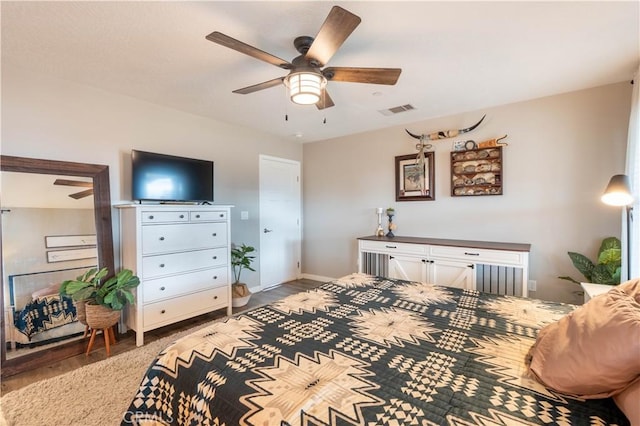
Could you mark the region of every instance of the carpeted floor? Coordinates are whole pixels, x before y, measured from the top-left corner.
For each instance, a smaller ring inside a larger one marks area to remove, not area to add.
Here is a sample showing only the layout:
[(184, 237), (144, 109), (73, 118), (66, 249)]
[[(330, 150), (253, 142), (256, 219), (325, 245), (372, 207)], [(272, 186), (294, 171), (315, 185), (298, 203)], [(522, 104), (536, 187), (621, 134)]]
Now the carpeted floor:
[(59, 376), (37, 382), (7, 394), (0, 399), (0, 425), (19, 426), (71, 425), (75, 426), (96, 425), (106, 426), (111, 425), (119, 425), (124, 413), (128, 407), (147, 368), (159, 352), (172, 341), (206, 325), (202, 325), (155, 341), (141, 347), (83, 367)]

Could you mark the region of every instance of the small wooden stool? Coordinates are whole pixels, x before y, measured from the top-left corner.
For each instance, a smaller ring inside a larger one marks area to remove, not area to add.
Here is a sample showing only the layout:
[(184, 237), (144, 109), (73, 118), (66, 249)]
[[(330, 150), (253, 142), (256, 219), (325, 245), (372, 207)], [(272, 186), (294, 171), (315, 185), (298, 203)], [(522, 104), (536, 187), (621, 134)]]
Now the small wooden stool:
[[(102, 329), (102, 332), (104, 336), (106, 352), (108, 358), (110, 355), (110, 344), (115, 344), (116, 342), (115, 337), (115, 333), (113, 329), (114, 325), (106, 328)], [(95, 341), (95, 337), (98, 331), (97, 329), (92, 329), (91, 334), (86, 353), (87, 357), (93, 347)]]

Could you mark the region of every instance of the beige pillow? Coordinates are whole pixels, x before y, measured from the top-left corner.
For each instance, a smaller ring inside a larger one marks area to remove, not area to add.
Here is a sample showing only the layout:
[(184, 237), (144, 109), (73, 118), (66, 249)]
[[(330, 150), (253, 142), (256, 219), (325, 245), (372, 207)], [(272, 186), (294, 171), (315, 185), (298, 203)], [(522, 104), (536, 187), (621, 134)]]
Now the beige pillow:
[(56, 284), (51, 284), (48, 286), (44, 288), (37, 290), (32, 293), (32, 299), (36, 299), (40, 298), (44, 296), (58, 294), (59, 292), (60, 287), (61, 283), (54, 283)]
[(640, 278), (638, 279), (630, 280), (624, 283), (623, 283), (616, 287), (625, 293), (633, 297), (640, 304)]
[(609, 397), (620, 392), (640, 375), (640, 303), (627, 292), (636, 289), (614, 287), (608, 293), (597, 296), (584, 305), (557, 321), (540, 330), (535, 344), (530, 352), (531, 358), (530, 371), (544, 385), (559, 392), (588, 399)]
[(640, 375), (632, 384), (620, 393), (613, 397), (615, 403), (626, 416), (630, 422), (632, 426), (640, 426)]

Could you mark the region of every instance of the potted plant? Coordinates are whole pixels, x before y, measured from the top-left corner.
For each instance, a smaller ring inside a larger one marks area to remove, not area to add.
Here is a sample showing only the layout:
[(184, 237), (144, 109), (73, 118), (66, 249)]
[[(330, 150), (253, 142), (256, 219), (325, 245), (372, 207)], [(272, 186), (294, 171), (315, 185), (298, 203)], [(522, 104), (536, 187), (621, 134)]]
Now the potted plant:
[[(584, 276), (587, 280), (587, 282), (600, 284), (615, 285), (620, 284), (621, 274), (621, 244), (619, 239), (615, 237), (608, 237), (603, 240), (599, 249), (596, 263), (592, 262), (589, 258), (579, 253), (573, 252), (567, 252), (573, 264)], [(580, 282), (568, 276), (562, 276), (557, 278), (571, 281), (580, 285)]]
[(108, 275), (108, 268), (98, 269), (92, 268), (74, 280), (65, 280), (60, 287), (60, 294), (69, 296), (77, 303), (77, 307), (83, 306), (86, 311), (86, 325), (94, 329), (103, 329), (115, 324), (120, 316), (120, 312), (126, 304), (134, 302), (133, 289), (139, 285), (140, 281), (130, 270), (124, 269), (102, 283), (102, 279)]
[(246, 284), (240, 282), (240, 278), (242, 270), (245, 269), (252, 271), (256, 271), (251, 266), (251, 264), (255, 258), (251, 253), (255, 252), (255, 248), (244, 244), (240, 246), (236, 246), (231, 249), (231, 262), (234, 278), (234, 282), (232, 285), (232, 307), (240, 307), (246, 305), (251, 297), (251, 293)]

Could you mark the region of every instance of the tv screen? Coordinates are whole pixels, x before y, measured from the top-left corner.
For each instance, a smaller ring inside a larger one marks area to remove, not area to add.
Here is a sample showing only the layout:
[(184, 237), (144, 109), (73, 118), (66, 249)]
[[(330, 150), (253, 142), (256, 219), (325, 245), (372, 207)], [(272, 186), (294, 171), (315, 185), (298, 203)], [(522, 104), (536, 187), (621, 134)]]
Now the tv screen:
[(132, 199), (142, 201), (207, 202), (213, 201), (214, 163), (210, 161), (187, 158), (136, 150), (132, 150)]

